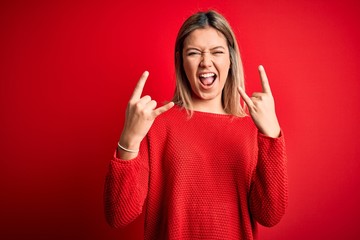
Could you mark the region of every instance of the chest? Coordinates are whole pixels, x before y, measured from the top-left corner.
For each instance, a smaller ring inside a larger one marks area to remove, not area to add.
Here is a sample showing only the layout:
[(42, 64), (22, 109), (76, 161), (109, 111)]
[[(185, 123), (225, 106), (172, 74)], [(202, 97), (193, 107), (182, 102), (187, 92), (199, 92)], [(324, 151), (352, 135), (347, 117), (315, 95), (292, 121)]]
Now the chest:
[(246, 185), (249, 183), (252, 172), (257, 160), (257, 132), (245, 122), (217, 122), (204, 124), (200, 124), (195, 121), (188, 121), (173, 127), (166, 130), (160, 144), (154, 145), (151, 148), (154, 155), (151, 165), (153, 165), (153, 169), (165, 175), (168, 180), (178, 181), (178, 179), (187, 180), (194, 182), (195, 180), (200, 187), (204, 180), (204, 186), (209, 184), (221, 186), (222, 182), (233, 182)]

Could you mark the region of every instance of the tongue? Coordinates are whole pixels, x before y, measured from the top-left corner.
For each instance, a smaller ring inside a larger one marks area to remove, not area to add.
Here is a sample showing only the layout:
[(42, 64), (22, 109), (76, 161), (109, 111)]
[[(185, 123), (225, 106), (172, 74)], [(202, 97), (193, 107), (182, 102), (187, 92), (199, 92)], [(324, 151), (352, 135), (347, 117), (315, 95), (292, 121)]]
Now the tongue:
[(205, 85), (211, 85), (213, 83), (214, 79), (214, 77), (209, 77), (205, 78), (201, 78), (201, 82)]

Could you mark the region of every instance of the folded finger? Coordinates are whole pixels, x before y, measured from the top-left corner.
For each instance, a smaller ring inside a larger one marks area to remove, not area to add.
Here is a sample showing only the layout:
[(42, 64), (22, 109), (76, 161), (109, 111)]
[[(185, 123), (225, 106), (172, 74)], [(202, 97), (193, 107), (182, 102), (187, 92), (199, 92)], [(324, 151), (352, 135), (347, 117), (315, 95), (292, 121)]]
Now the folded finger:
[(154, 100), (152, 100), (146, 104), (146, 107), (152, 110), (154, 110), (156, 108), (157, 104), (158, 103)]
[(151, 100), (152, 101), (151, 97), (147, 95), (145, 96), (143, 96), (137, 103), (137, 104), (144, 105), (148, 104)]

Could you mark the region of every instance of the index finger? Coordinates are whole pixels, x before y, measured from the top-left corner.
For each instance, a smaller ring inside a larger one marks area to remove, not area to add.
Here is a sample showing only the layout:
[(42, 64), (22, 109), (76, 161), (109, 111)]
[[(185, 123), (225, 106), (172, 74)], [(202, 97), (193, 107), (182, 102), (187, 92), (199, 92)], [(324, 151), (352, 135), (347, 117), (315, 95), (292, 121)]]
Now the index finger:
[(131, 97), (131, 99), (140, 99), (141, 97), (144, 86), (149, 75), (149, 72), (147, 71), (145, 71), (140, 78), (137, 84)]
[(271, 93), (271, 91), (269, 83), (264, 67), (261, 64), (258, 68), (261, 80), (262, 88), (263, 93)]

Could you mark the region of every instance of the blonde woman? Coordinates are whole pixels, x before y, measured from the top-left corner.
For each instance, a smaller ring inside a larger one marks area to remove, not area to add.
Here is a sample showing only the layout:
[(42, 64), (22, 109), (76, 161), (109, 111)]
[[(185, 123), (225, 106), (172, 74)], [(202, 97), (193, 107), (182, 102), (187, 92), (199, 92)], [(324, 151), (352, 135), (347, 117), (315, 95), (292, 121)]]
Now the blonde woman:
[[(128, 104), (125, 122), (116, 153), (110, 163), (105, 188), (105, 210), (108, 223), (116, 227), (125, 226), (145, 211), (145, 239), (255, 239), (257, 234), (257, 224), (272, 226), (278, 223), (284, 214), (287, 203), (287, 175), (285, 143), (275, 112), (274, 101), (264, 67), (258, 67), (263, 91), (255, 93), (250, 97), (245, 93), (244, 86), (243, 68), (236, 39), (230, 26), (224, 17), (215, 11), (195, 13), (185, 21), (179, 31), (175, 47), (176, 90), (172, 101), (160, 107), (150, 96), (142, 96), (142, 90), (150, 73), (144, 72), (139, 81)], [(241, 105), (240, 97), (245, 104)]]

